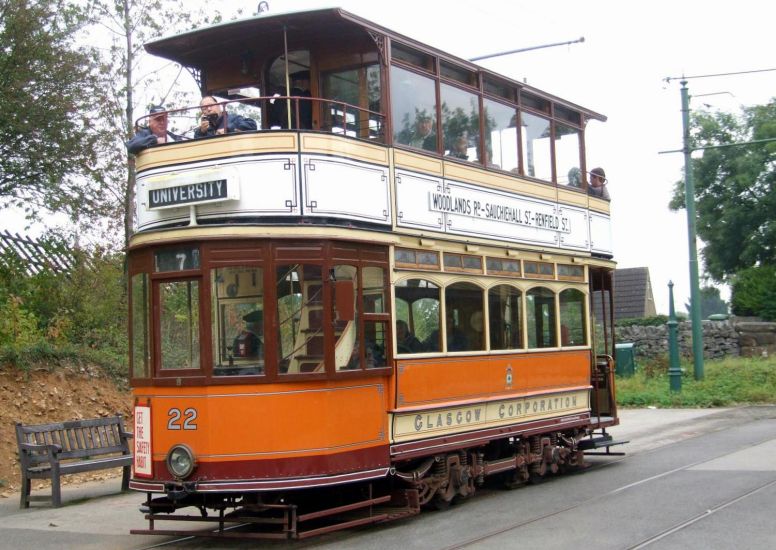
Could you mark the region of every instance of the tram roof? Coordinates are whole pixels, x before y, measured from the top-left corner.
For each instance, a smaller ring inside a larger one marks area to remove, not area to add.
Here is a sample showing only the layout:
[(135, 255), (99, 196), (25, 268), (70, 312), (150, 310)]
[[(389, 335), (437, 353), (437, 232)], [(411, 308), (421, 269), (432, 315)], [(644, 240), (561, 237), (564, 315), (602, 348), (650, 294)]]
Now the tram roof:
[(589, 118), (605, 121), (606, 116), (490, 70), (381, 26), (342, 9), (334, 7), (324, 9), (265, 14), (221, 23), (154, 40), (145, 44), (145, 48), (149, 53), (177, 62), (186, 67), (201, 68), (210, 60), (222, 56), (224, 51), (231, 49), (236, 52), (245, 51), (245, 44), (258, 37), (282, 40), (284, 31), (304, 30), (304, 42), (317, 42), (366, 30), (378, 33), (467, 69), (489, 75), (551, 101), (556, 102), (578, 111)]

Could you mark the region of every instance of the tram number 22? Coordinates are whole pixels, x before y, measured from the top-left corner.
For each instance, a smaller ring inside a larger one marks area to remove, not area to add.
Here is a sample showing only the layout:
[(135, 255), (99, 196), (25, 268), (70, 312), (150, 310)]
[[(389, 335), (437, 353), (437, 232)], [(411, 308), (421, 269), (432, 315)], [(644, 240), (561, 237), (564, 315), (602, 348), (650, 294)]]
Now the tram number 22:
[(172, 408), (168, 410), (168, 419), (167, 430), (196, 430), (197, 426), (196, 422), (197, 416), (197, 410), (193, 408), (187, 408), (181, 414), (181, 410), (177, 408)]

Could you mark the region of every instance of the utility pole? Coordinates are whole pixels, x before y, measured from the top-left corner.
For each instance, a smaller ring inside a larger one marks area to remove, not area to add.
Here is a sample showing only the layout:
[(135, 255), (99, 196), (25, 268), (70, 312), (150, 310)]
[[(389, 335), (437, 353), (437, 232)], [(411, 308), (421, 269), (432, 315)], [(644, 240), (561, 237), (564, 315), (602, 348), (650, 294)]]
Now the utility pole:
[(687, 80), (680, 80), (681, 90), (683, 133), (683, 149), (685, 165), (685, 205), (687, 213), (691, 302), (692, 340), (695, 380), (702, 380), (704, 376), (703, 336), (700, 306), (700, 294), (696, 236), (696, 217), (695, 200), (690, 141), (689, 104), (689, 97), (687, 85)]

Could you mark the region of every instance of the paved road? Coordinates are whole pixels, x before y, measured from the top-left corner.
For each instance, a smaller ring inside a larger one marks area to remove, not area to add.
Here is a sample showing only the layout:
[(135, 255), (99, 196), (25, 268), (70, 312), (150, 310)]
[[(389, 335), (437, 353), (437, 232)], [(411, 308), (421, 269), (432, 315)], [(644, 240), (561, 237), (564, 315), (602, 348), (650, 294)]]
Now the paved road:
[(136, 494), (115, 494), (120, 480), (64, 489), (65, 506), (59, 509), (41, 507), (19, 511), (16, 498), (0, 501), (0, 547), (48, 549), (77, 548), (141, 549), (160, 545), (166, 548), (292, 548), (383, 549), (524, 548), (561, 549), (592, 545), (602, 549), (650, 548), (657, 549), (776, 548), (776, 532), (771, 525), (776, 513), (776, 407), (749, 407), (719, 410), (667, 410), (651, 409), (622, 411), (622, 425), (610, 430), (616, 439), (630, 439), (625, 457), (589, 457), (597, 466), (581, 475), (559, 477), (543, 484), (510, 491), (489, 490), (445, 512), (429, 512), (398, 522), (330, 535), (304, 542), (269, 542), (177, 540), (166, 537), (130, 536), (129, 529), (146, 527), (137, 509), (142, 497)]

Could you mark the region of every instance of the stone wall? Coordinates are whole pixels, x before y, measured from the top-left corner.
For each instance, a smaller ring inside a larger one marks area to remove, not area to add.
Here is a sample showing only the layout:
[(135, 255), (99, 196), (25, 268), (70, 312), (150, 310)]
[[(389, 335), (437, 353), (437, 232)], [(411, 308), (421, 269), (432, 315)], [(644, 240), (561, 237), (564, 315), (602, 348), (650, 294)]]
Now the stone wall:
[[(668, 329), (666, 325), (659, 326), (638, 326), (616, 327), (616, 342), (634, 342), (634, 353), (640, 357), (651, 357), (668, 354)], [(738, 356), (740, 352), (739, 335), (732, 323), (728, 321), (703, 321), (704, 358), (718, 358), (726, 356)], [(692, 352), (692, 330), (690, 321), (681, 321), (678, 326), (678, 338), (681, 355), (690, 356)]]
[[(704, 358), (720, 358), (726, 356), (767, 356), (776, 353), (776, 322), (764, 322), (756, 318), (731, 317), (728, 321), (703, 321)], [(616, 339), (618, 343), (633, 342), (635, 354), (640, 357), (651, 357), (668, 354), (668, 332), (666, 324), (659, 326), (638, 326), (616, 327)], [(681, 355), (692, 356), (692, 330), (690, 321), (681, 321), (678, 326), (678, 337)]]

